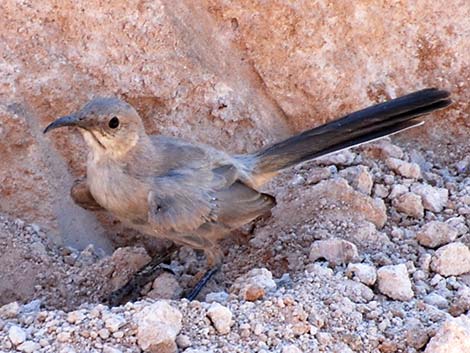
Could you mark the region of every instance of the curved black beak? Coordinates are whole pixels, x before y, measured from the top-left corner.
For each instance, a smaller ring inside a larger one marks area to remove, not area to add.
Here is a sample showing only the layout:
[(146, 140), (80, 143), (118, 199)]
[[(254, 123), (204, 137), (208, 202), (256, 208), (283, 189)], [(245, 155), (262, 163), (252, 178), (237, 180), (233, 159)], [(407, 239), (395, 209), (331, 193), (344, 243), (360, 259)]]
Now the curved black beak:
[(78, 124), (79, 120), (75, 115), (66, 115), (68, 116), (61, 117), (57, 119), (51, 123), (45, 128), (43, 132), (44, 134), (54, 129), (66, 126), (75, 126)]

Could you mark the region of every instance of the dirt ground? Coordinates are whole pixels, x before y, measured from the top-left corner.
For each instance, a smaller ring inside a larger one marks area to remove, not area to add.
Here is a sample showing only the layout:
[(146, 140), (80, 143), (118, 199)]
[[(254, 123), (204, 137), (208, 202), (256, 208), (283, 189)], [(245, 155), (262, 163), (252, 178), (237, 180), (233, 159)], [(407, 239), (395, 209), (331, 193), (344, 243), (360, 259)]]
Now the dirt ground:
[[(458, 333), (469, 329), (470, 287), (470, 237), (469, 233), (470, 195), (469, 159), (455, 155), (447, 160), (431, 152), (395, 145), (387, 139), (303, 165), (284, 173), (268, 186), (266, 191), (276, 196), (278, 203), (271, 216), (253, 223), (224, 241), (225, 262), (222, 269), (193, 303), (179, 297), (194, 281), (194, 275), (204, 268), (204, 257), (185, 247), (174, 255), (170, 265), (172, 272), (164, 272), (142, 292), (141, 301), (114, 308), (101, 304), (106, 295), (127, 281), (131, 274), (151, 259), (143, 246), (119, 248), (111, 257), (98, 254), (91, 245), (82, 251), (56, 246), (38, 226), (5, 217), (0, 218), (0, 305), (0, 350), (32, 352), (172, 352), (283, 352), (440, 352), (448, 346), (461, 349)], [(168, 346), (146, 346), (140, 314), (163, 298), (182, 315), (180, 326)], [(231, 311), (231, 319), (225, 328), (210, 316), (215, 301)], [(462, 326), (448, 324), (460, 319)]]

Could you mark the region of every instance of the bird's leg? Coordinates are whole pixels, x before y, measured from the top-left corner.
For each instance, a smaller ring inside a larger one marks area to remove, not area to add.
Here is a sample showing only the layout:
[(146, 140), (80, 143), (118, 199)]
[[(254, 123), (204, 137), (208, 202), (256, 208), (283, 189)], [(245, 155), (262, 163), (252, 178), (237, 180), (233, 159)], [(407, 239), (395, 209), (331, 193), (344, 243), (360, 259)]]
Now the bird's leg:
[(222, 263), (222, 255), (221, 251), (217, 246), (209, 250), (205, 248), (205, 252), (207, 259), (208, 269), (191, 290), (186, 296), (184, 297), (190, 301), (194, 300), (199, 294), (205, 285), (207, 284), (214, 274), (220, 270)]
[(124, 304), (130, 301), (136, 300), (139, 296), (141, 291), (145, 285), (156, 278), (161, 270), (165, 270), (160, 265), (164, 262), (170, 261), (171, 256), (180, 248), (173, 244), (165, 253), (156, 255), (152, 260), (136, 272), (132, 277), (125, 285), (111, 293), (106, 300), (107, 304), (111, 306), (116, 306)]

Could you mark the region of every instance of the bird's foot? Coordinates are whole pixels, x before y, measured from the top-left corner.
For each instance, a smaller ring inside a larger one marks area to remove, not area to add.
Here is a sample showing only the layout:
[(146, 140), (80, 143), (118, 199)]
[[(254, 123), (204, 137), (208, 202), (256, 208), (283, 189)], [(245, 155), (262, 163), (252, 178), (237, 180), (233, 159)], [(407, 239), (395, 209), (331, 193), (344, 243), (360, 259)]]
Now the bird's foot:
[(178, 246), (172, 245), (164, 254), (160, 254), (156, 256), (148, 263), (136, 272), (128, 282), (120, 288), (114, 291), (105, 299), (105, 303), (112, 307), (115, 306), (122, 305), (130, 301), (135, 301), (139, 296), (144, 286), (151, 281), (152, 281), (163, 271), (168, 271), (168, 266), (163, 265), (163, 263), (169, 261), (172, 254), (178, 250)]
[(217, 267), (213, 267), (206, 271), (202, 277), (185, 297), (187, 299), (190, 301), (194, 300), (196, 298), (203, 288), (217, 271), (220, 269), (220, 266), (215, 266)]

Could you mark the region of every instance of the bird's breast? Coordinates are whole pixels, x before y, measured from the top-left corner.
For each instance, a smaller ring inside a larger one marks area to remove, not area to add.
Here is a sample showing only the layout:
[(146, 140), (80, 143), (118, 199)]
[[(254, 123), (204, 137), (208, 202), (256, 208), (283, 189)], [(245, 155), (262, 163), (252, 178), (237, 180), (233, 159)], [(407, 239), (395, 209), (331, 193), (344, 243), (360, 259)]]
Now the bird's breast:
[(97, 202), (104, 208), (120, 219), (132, 223), (141, 223), (147, 221), (149, 186), (143, 181), (129, 175), (118, 165), (101, 161), (97, 163), (89, 162), (87, 168), (87, 180), (91, 193)]

